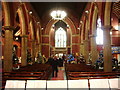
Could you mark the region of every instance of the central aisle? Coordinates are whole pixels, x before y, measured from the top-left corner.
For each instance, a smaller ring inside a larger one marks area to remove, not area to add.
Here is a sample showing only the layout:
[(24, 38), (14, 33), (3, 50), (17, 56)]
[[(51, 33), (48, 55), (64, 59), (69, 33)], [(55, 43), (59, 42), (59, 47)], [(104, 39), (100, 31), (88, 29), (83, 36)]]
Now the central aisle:
[(64, 67), (62, 67), (60, 68), (59, 66), (58, 71), (58, 77), (51, 77), (51, 80), (66, 80), (66, 77)]

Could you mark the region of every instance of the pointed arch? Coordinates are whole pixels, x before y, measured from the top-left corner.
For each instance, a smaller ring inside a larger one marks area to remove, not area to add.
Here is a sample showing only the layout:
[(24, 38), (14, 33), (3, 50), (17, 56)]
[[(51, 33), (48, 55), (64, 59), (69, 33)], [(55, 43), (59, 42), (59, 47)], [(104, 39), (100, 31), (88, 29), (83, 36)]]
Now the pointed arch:
[[(73, 22), (67, 17), (66, 17), (63, 21), (69, 25), (71, 29), (72, 34), (76, 34), (76, 30), (77, 30)], [(59, 20), (55, 20), (51, 19), (46, 26), (44, 33), (45, 32), (44, 34), (46, 35), (49, 35), (50, 30), (53, 24), (54, 24)]]

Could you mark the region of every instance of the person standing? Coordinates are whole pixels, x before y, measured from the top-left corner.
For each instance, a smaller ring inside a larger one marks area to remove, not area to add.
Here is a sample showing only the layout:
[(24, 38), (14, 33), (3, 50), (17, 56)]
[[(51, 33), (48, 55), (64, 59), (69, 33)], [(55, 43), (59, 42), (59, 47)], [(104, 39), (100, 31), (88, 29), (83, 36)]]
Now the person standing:
[(62, 70), (63, 64), (63, 59), (61, 58), (59, 58), (59, 64), (60, 70)]
[(52, 73), (52, 77), (55, 77), (53, 76), (57, 77), (58, 71), (58, 61), (57, 56), (54, 56), (54, 58), (52, 64), (52, 71), (53, 69)]

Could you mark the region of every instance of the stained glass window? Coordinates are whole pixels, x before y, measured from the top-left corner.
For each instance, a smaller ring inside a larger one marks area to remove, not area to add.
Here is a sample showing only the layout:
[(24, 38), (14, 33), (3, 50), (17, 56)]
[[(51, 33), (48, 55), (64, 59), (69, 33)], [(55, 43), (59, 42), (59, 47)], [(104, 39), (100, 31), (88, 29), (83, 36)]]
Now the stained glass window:
[(66, 31), (61, 27), (57, 29), (55, 33), (55, 47), (66, 47)]
[(103, 43), (103, 30), (101, 28), (101, 20), (102, 19), (98, 18), (97, 23), (97, 33), (96, 42), (98, 45), (102, 45)]

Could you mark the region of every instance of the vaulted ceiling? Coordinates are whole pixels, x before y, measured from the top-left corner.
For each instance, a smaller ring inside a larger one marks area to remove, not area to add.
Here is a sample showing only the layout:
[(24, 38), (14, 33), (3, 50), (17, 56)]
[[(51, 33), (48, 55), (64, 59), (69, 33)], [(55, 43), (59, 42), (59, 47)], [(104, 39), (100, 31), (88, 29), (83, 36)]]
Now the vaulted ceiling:
[(120, 1), (118, 2), (114, 2), (113, 5), (113, 9), (112, 7), (113, 10), (114, 15), (115, 14), (118, 19), (120, 19)]
[(67, 16), (74, 22), (77, 24), (79, 24), (79, 21), (85, 8), (87, 4), (87, 2), (31, 2), (31, 4), (37, 13), (40, 18), (42, 22), (42, 23), (46, 24), (51, 18), (50, 13), (52, 10), (60, 9), (61, 11), (61, 9), (67, 12)]

